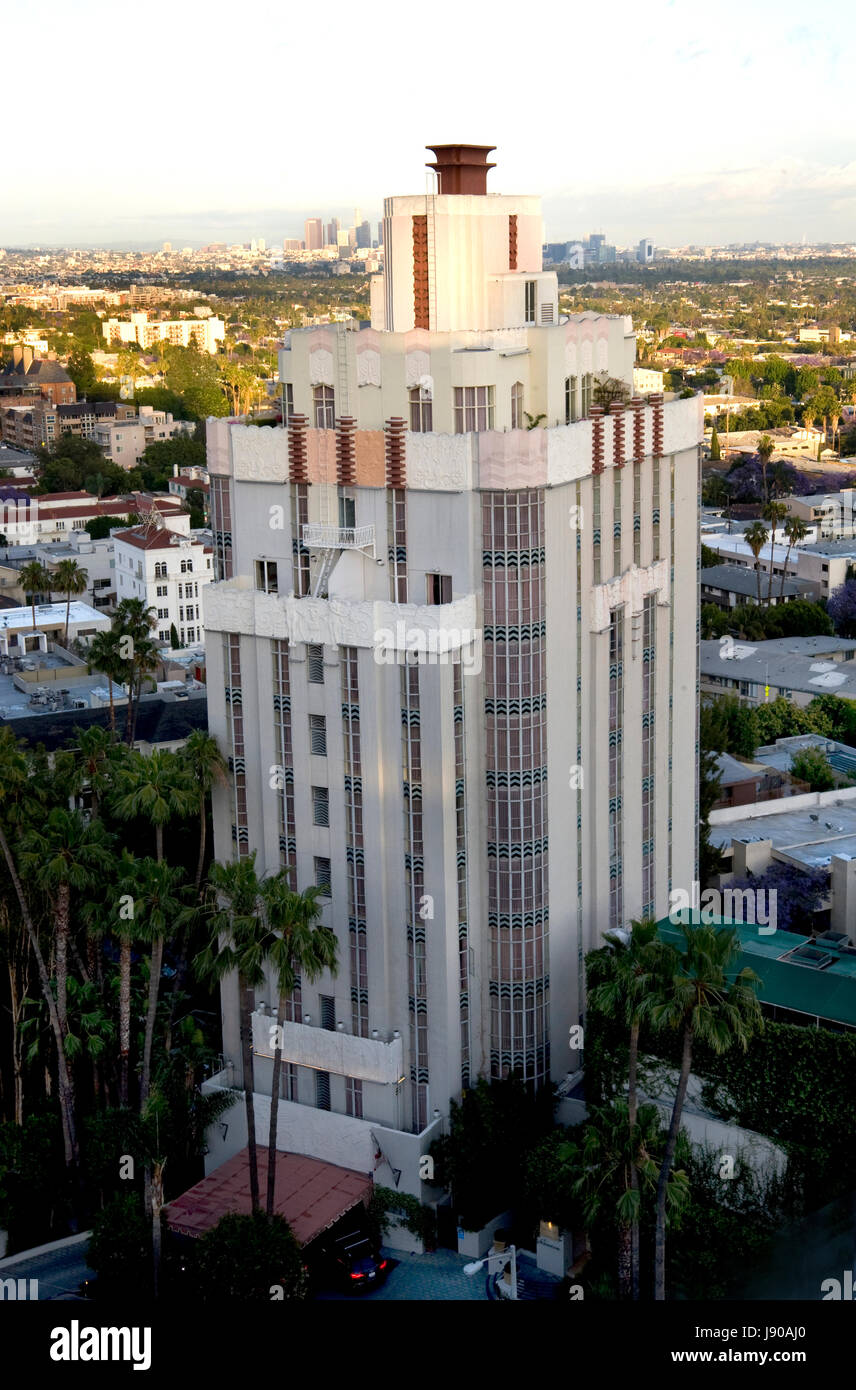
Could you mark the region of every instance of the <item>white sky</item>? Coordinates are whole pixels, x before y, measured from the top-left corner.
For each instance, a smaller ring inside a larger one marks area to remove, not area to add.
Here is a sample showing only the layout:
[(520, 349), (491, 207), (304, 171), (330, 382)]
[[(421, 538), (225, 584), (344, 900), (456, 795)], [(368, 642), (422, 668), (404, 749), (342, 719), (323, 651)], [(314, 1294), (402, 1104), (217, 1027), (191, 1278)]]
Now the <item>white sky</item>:
[(542, 193), (548, 241), (602, 230), (621, 246), (649, 234), (662, 245), (767, 238), (847, 241), (856, 239), (856, 128), (849, 112), (853, 62), (847, 62), (853, 14), (844, 0), (669, 0), (519, 4), (439, 0), (427, 7), (388, 0), (367, 4), (319, 3), (152, 0), (135, 6), (113, 0), (42, 0), (36, 8), (14, 5), (4, 15), (4, 48), (22, 60), (3, 64), (4, 174), (0, 208), (0, 245), (99, 243), (185, 244), (302, 235), (303, 217), (340, 215), (349, 223), (356, 205), (375, 222), (385, 194), (423, 191), (428, 140), (496, 144), (488, 187), (498, 192)]

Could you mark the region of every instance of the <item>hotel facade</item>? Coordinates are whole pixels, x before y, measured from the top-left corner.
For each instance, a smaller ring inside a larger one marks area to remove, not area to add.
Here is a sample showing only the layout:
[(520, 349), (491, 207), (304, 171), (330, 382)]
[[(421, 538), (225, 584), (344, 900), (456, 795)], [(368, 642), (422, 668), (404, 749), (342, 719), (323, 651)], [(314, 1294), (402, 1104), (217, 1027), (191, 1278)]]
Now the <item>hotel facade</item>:
[[(634, 917), (665, 915), (671, 890), (697, 878), (697, 602), (700, 400), (632, 397), (635, 338), (628, 317), (559, 313), (557, 275), (543, 270), (540, 199), (487, 193), (487, 147), (437, 146), (437, 193), (387, 198), (383, 221), (384, 273), (372, 280), (371, 321), (293, 330), (279, 358), (284, 426), (270, 429), (211, 419), (207, 439), (216, 581), (204, 591), (210, 726), (230, 760), (231, 783), (215, 794), (215, 845), (220, 860), (256, 853), (260, 873), (290, 868), (294, 886), (325, 885), (325, 920), (339, 937), (340, 972), (299, 990), (278, 1021), (274, 985), (258, 992), (254, 1027), (258, 1133), (266, 1136), (271, 1023), (284, 1028), (281, 1146), (361, 1169), (423, 1196), (418, 1160), (458, 1095), (480, 1075), (560, 1083), (581, 1064), (568, 1036), (584, 1015), (584, 954)], [(237, 984), (223, 988), (225, 1076), (240, 1085)]]

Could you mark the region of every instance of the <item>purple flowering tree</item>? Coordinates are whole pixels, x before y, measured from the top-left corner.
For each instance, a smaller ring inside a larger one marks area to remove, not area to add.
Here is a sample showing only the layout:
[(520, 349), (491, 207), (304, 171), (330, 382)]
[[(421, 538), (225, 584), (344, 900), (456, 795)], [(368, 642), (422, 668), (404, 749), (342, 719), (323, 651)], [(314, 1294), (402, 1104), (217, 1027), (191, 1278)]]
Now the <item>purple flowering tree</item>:
[(801, 870), (792, 865), (774, 861), (763, 874), (737, 878), (727, 885), (731, 889), (775, 891), (775, 924), (777, 929), (810, 934), (814, 918), (828, 892), (828, 874), (822, 870)]

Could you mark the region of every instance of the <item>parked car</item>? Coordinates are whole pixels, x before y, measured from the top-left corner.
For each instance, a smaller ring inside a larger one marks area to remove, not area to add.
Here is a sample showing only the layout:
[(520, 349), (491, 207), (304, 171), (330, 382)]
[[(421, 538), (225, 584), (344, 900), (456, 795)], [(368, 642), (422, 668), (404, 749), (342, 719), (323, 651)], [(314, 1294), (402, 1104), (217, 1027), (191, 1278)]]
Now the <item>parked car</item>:
[(376, 1241), (364, 1225), (356, 1224), (335, 1229), (320, 1243), (315, 1262), (317, 1282), (334, 1283), (345, 1291), (354, 1293), (366, 1291), (380, 1284), (388, 1274), (389, 1262), (382, 1255)]

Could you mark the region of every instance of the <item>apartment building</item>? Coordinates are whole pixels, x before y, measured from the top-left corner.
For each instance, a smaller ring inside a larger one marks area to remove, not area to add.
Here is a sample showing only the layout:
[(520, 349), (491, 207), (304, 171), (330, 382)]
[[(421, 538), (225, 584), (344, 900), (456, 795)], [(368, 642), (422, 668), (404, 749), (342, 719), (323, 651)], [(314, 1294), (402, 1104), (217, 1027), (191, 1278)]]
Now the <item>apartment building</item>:
[(130, 529), (113, 532), (117, 600), (136, 597), (155, 610), (157, 620), (156, 637), (168, 643), (173, 625), (182, 647), (204, 641), (201, 595), (213, 578), (212, 549), (190, 535), (147, 523)]
[[(333, 324), (292, 331), (279, 362), (285, 425), (271, 430), (222, 419), (207, 422), (216, 579), (205, 592), (210, 727), (230, 758), (231, 785), (215, 793), (214, 826), (218, 859), (256, 854), (261, 874), (287, 868), (296, 887), (319, 884), (340, 948), (340, 973), (300, 985), (278, 1021), (273, 981), (256, 993), (254, 1086), (259, 1133), (267, 1133), (272, 1023), (283, 1031), (282, 1146), (365, 1171), (420, 1195), (419, 1158), (454, 1098), (479, 1075), (560, 1082), (581, 1065), (568, 1040), (584, 1011), (583, 954), (635, 917), (665, 915), (671, 886), (693, 882), (696, 856), (697, 588), (700, 401), (636, 397), (605, 410), (595, 399), (601, 378), (618, 377), (631, 395), (636, 341), (629, 317), (588, 313), (559, 316), (557, 275), (543, 270), (540, 198), (487, 193), (488, 147), (436, 146), (437, 193), (387, 198), (384, 205), (385, 272), (373, 280), (371, 325)], [(237, 986), (223, 987), (224, 1083), (240, 1074)]]
[(72, 380), (57, 359), (56, 353), (50, 352), (44, 357), (38, 357), (30, 346), (18, 345), (13, 348), (11, 360), (6, 363), (0, 371), (0, 400), (4, 397), (41, 396), (55, 406), (76, 401), (76, 389)]
[(103, 450), (106, 458), (129, 469), (141, 461), (148, 445), (158, 441), (172, 439), (175, 435), (192, 433), (195, 428), (194, 423), (175, 420), (170, 412), (155, 410), (152, 406), (144, 405), (139, 408), (139, 414), (120, 419), (107, 417), (97, 420), (91, 437)]
[(136, 343), (145, 350), (164, 340), (173, 345), (185, 347), (195, 345), (199, 350), (214, 354), (225, 337), (225, 325), (223, 320), (213, 315), (199, 318), (185, 318), (177, 320), (149, 320), (148, 311), (142, 310), (131, 314), (129, 320), (107, 319), (102, 322), (103, 337), (110, 343)]

